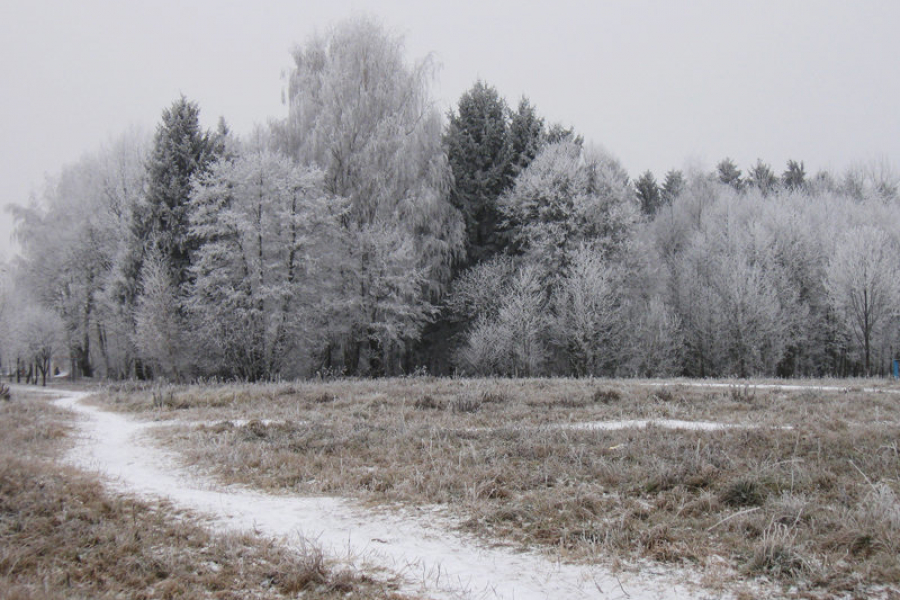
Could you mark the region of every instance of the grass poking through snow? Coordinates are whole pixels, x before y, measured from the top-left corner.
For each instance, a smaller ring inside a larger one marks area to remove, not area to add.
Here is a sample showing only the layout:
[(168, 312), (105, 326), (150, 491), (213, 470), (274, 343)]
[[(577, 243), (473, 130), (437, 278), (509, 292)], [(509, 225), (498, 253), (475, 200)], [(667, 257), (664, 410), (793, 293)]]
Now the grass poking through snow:
[[(180, 449), (186, 461), (227, 482), (238, 482), (269, 490), (350, 496), (377, 503), (440, 504), (457, 517), (461, 528), (521, 546), (550, 549), (571, 560), (633, 563), (644, 559), (709, 568), (725, 563), (736, 577), (763, 577), (815, 593), (863, 593), (900, 582), (900, 480), (900, 395), (868, 392), (855, 385), (842, 391), (757, 389), (747, 386), (707, 389), (685, 385), (643, 385), (638, 382), (571, 380), (478, 381), (418, 378), (393, 380), (147, 389), (110, 388), (105, 403), (155, 419), (209, 424), (160, 429), (160, 435)], [(611, 429), (577, 427), (585, 422), (664, 420), (719, 422), (735, 426), (719, 429), (670, 429), (652, 425)]]

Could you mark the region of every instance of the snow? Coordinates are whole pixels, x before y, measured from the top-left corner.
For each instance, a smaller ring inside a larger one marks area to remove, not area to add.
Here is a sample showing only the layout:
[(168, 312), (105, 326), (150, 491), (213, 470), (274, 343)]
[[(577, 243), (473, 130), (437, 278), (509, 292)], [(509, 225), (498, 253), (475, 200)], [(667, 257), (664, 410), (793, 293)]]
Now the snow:
[(675, 387), (679, 386), (709, 388), (721, 388), (752, 391), (759, 390), (794, 391), (814, 391), (844, 393), (854, 392), (900, 394), (900, 389), (895, 388), (865, 387), (860, 388), (834, 385), (780, 384), (745, 383), (737, 382), (731, 383), (700, 381), (693, 381), (676, 380), (665, 382), (644, 382), (639, 385), (651, 387)]
[(296, 547), (311, 539), (333, 558), (376, 569), (385, 569), (400, 574), (405, 582), (402, 591), (442, 598), (533, 600), (548, 598), (595, 599), (628, 598), (635, 600), (723, 597), (721, 592), (705, 593), (689, 582), (698, 580), (697, 574), (654, 567), (653, 571), (614, 573), (605, 567), (569, 565), (532, 552), (515, 552), (501, 547), (489, 546), (450, 530), (441, 516), (426, 509), (408, 509), (404, 512), (370, 511), (341, 498), (270, 495), (235, 486), (224, 487), (177, 466), (174, 456), (153, 445), (145, 434), (152, 426), (78, 402), (87, 394), (71, 392), (56, 403), (79, 414), (80, 439), (66, 459), (77, 467), (99, 472), (115, 489), (150, 498), (166, 498), (178, 507), (204, 514), (212, 528), (251, 531)]
[(246, 426), (251, 423), (258, 423), (263, 426), (282, 425), (286, 424), (296, 426), (307, 425), (310, 423), (304, 420), (294, 421), (270, 419), (230, 419), (208, 420), (190, 420), (168, 419), (164, 420), (149, 421), (144, 424), (148, 427), (186, 427), (197, 429), (204, 427), (219, 427), (219, 426), (240, 428)]
[(649, 420), (635, 420), (601, 421), (570, 423), (561, 424), (553, 427), (581, 430), (618, 430), (632, 428), (645, 428), (651, 426), (669, 429), (682, 430), (711, 431), (739, 428), (753, 428), (753, 425), (741, 425), (704, 421), (690, 421), (666, 419), (651, 419)]

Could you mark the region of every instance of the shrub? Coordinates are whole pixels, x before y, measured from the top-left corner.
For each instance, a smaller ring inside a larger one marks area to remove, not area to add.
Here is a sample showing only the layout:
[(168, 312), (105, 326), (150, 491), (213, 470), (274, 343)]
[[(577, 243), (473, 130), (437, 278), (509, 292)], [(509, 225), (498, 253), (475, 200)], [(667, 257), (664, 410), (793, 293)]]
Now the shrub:
[(424, 395), (415, 400), (414, 405), (414, 409), (425, 410), (439, 410), (444, 408), (443, 404), (435, 399), (430, 395)]

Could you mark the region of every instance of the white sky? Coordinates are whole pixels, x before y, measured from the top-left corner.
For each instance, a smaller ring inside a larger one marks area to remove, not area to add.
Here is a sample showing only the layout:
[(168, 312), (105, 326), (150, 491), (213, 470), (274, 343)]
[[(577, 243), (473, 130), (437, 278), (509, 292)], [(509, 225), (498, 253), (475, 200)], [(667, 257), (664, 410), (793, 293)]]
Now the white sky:
[[(900, 1), (686, 1), (594, 0), (512, 1), (312, 0), (239, 2), (224, 0), (64, 1), (2, 0), (0, 16), (0, 204), (25, 202), (45, 177), (134, 125), (152, 132), (163, 110), (181, 93), (199, 103), (204, 124), (212, 128), (221, 114), (238, 134), (283, 114), (281, 72), (290, 67), (290, 47), (344, 17), (363, 12), (375, 15), (390, 29), (405, 35), (409, 60), (433, 52), (441, 67), (434, 97), (447, 109), (479, 78), (495, 86), (512, 105), (525, 93), (548, 120), (563, 122), (617, 155), (633, 178), (649, 167), (660, 180), (666, 170), (690, 163), (710, 167), (728, 155), (745, 171), (759, 156), (780, 172), (788, 158), (806, 161), (807, 172), (877, 160), (900, 166)], [(10, 216), (0, 212), (0, 255), (9, 253)]]

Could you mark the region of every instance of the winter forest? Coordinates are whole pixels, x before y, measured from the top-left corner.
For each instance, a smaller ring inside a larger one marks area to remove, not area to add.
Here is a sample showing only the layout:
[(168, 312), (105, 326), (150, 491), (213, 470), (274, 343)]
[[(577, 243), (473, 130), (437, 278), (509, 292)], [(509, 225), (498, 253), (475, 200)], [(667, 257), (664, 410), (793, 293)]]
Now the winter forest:
[(210, 377), (253, 381), (326, 375), (385, 376), (416, 373), (514, 376), (857, 376), (886, 374), (900, 340), (900, 179), (881, 163), (838, 172), (807, 172), (804, 163), (738, 165), (726, 157), (712, 171), (678, 170), (629, 176), (612, 154), (579, 135), (578, 127), (549, 122), (525, 96), (510, 103), (488, 82), (476, 81), (447, 115), (439, 112), (428, 93), (435, 66), (428, 60), (408, 61), (402, 40), (368, 17), (344, 21), (296, 48), (286, 86), (287, 117), (237, 137), (222, 118), (214, 131), (200, 127), (200, 106), (182, 96), (165, 109), (152, 137), (130, 132), (60, 171), (33, 200), (10, 205), (20, 251), (2, 273), (0, 352), (3, 373), (18, 371), (46, 379), (52, 361), (74, 376), (184, 381)]

